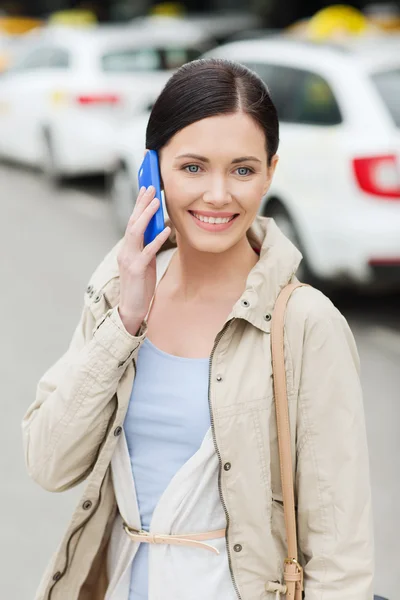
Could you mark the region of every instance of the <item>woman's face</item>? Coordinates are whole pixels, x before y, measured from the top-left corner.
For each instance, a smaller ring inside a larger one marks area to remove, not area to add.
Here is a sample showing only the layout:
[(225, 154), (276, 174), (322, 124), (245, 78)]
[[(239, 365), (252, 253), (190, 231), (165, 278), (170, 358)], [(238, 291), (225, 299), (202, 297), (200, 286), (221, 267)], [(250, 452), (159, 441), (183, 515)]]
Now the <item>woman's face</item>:
[(169, 216), (176, 230), (178, 240), (200, 251), (217, 253), (226, 251), (243, 239), (257, 214), (262, 198), (269, 188), (278, 158), (273, 156), (272, 164), (268, 169), (265, 134), (252, 118), (239, 112), (231, 115), (214, 116), (194, 123), (175, 134), (160, 153), (160, 166)]

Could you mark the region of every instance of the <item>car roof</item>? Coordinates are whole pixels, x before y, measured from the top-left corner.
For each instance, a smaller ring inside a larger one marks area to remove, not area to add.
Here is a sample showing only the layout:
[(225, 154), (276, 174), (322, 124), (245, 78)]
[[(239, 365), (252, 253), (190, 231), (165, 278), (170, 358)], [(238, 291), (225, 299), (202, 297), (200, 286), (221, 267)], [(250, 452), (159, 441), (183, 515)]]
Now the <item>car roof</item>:
[(103, 25), (90, 27), (74, 28), (57, 24), (45, 27), (31, 35), (25, 36), (26, 45), (21, 52), (21, 61), (37, 48), (49, 45), (63, 48), (70, 52), (73, 57), (74, 63), (80, 69), (92, 69), (93, 65), (97, 63), (98, 57), (110, 51), (124, 51), (129, 49), (156, 48), (192, 48), (200, 52), (204, 52), (215, 45), (211, 39), (202, 31), (189, 30), (177, 32), (173, 36), (170, 29), (161, 31), (153, 27), (151, 32), (146, 28), (131, 24), (125, 25)]
[(52, 42), (56, 41), (73, 47), (78, 44), (93, 50), (115, 46), (128, 45), (134, 47), (153, 47), (158, 45), (176, 47), (182, 46), (189, 47), (196, 47), (211, 38), (204, 30), (196, 27), (174, 28), (156, 24), (132, 23), (120, 25), (101, 25), (93, 27), (77, 28), (56, 25), (45, 28), (37, 37), (38, 41)]
[[(202, 54), (214, 46), (213, 41), (203, 29), (193, 26), (178, 29), (152, 23), (151, 26), (138, 23), (118, 25), (112, 24), (81, 27), (73, 27), (56, 24), (50, 25), (25, 36), (25, 46), (21, 51), (18, 61), (24, 61), (29, 54), (39, 48), (53, 46), (65, 50), (71, 54), (73, 67), (81, 71), (91, 71), (99, 66), (99, 57), (110, 52), (121, 52), (138, 49), (151, 48), (193, 49)], [(123, 75), (131, 77), (130, 72)]]
[(390, 36), (386, 38), (379, 36), (368, 38), (343, 40), (339, 42), (316, 42), (288, 37), (267, 31), (264, 38), (261, 32), (257, 32), (257, 39), (248, 39), (229, 42), (219, 47), (216, 52), (226, 56), (232, 53), (236, 56), (242, 56), (248, 60), (255, 60), (260, 57), (287, 65), (294, 65), (312, 68), (327, 69), (351, 62), (367, 71), (378, 70), (391, 63), (400, 64), (400, 36)]

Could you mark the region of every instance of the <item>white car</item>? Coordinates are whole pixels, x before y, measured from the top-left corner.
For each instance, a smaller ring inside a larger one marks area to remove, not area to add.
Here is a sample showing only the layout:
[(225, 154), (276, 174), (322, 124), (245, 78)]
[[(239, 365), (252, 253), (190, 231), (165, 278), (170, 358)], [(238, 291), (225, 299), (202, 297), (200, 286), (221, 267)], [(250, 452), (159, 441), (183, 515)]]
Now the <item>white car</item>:
[(173, 29), (160, 25), (150, 27), (120, 26), (101, 26), (78, 29), (56, 26), (45, 28), (40, 34), (33, 36), (30, 45), (12, 68), (0, 75), (0, 157), (39, 167), (54, 181), (62, 177), (109, 171), (111, 155), (110, 141), (116, 127), (151, 104), (174, 69), (212, 47), (209, 36), (202, 30), (191, 25)]
[[(343, 46), (320, 45), (280, 38), (229, 43), (215, 49), (206, 55), (230, 59), (245, 64), (258, 73), (267, 84), (278, 110), (281, 125), (279, 154), (280, 159), (271, 189), (261, 205), (260, 213), (273, 217), (281, 228), (303, 252), (304, 260), (299, 276), (303, 278), (345, 282), (379, 288), (400, 287), (400, 52), (394, 52), (395, 45), (371, 41)], [(143, 155), (145, 130), (148, 115), (142, 115), (132, 122), (120, 138), (112, 180), (111, 193), (119, 226), (122, 230), (132, 209), (137, 192), (137, 171)]]

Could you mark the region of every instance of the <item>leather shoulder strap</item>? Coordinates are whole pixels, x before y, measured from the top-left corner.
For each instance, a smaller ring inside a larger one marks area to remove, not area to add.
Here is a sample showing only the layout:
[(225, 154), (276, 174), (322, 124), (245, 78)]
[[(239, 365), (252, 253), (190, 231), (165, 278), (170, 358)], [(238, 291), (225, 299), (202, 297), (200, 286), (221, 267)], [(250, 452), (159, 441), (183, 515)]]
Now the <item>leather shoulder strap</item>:
[(293, 473), (292, 468), (291, 443), (285, 363), (284, 358), (284, 325), (286, 308), (289, 300), (295, 289), (307, 285), (300, 283), (294, 283), (286, 286), (278, 296), (272, 316), (271, 331), (271, 343), (274, 391), (276, 411), (280, 465), (285, 522), (288, 548), (288, 557), (285, 563), (285, 579), (290, 573), (301, 575), (301, 580), (291, 581), (286, 580), (288, 587), (287, 599), (297, 598), (302, 588), (302, 570), (297, 561), (298, 557)]

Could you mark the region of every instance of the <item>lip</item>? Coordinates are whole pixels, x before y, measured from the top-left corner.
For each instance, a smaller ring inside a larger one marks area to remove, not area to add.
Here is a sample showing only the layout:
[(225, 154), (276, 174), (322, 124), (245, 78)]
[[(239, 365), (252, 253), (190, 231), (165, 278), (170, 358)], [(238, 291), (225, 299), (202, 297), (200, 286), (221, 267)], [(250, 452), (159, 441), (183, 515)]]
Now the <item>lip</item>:
[[(232, 219), (226, 223), (217, 223), (219, 224), (207, 223), (201, 221), (195, 217), (192, 211), (188, 211), (193, 220), (198, 227), (206, 231), (216, 233), (224, 231), (230, 228), (236, 220), (237, 216), (239, 216), (237, 213), (217, 213), (222, 219), (222, 214), (226, 214), (227, 217), (231, 217), (236, 214), (236, 217)], [(203, 213), (196, 211), (196, 214), (203, 215)], [(203, 216), (214, 216), (215, 213), (208, 215), (209, 214)]]
[(189, 212), (193, 214), (194, 213), (205, 217), (224, 218), (228, 218), (233, 217), (233, 216), (238, 214), (239, 213), (223, 212), (202, 211), (194, 210), (190, 210)]

